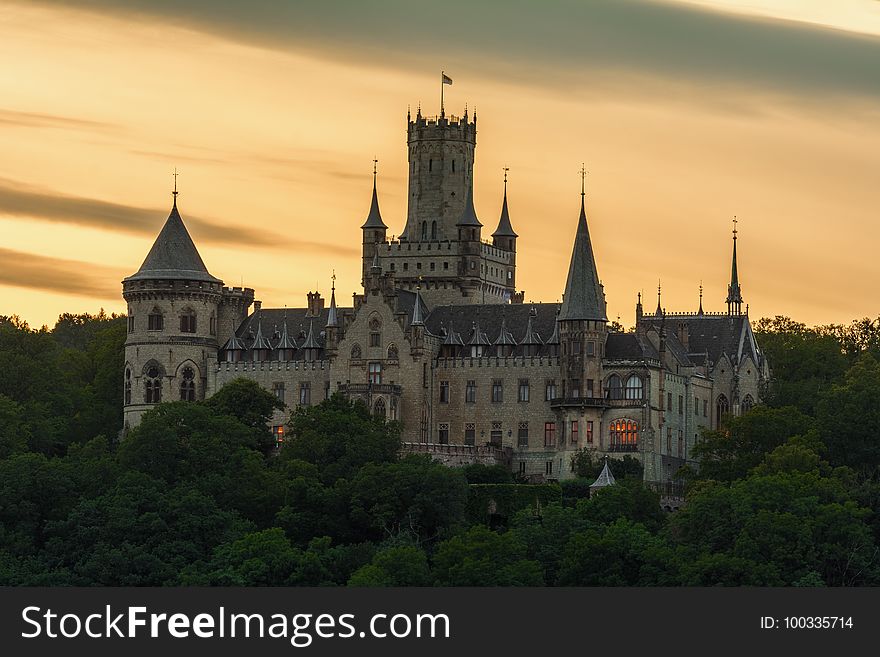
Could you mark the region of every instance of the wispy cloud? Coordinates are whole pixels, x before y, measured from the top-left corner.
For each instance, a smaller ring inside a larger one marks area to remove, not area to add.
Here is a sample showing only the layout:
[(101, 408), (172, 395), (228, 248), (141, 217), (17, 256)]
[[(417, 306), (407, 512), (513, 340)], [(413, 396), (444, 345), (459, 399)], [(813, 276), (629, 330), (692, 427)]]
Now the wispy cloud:
[(119, 299), (121, 286), (114, 281), (120, 281), (126, 272), (112, 268), (78, 261), (60, 259), (7, 249), (0, 247), (0, 284), (16, 287), (89, 297), (99, 299)]
[(89, 120), (73, 117), (33, 112), (19, 111), (0, 108), (0, 125), (19, 127), (77, 129), (93, 130), (114, 128), (118, 126), (110, 123)]
[[(53, 191), (29, 186), (7, 179), (0, 178), (0, 213), (16, 216), (30, 217), (41, 220), (151, 236), (158, 234), (162, 221), (168, 210), (130, 206), (91, 198), (71, 196)], [(184, 219), (197, 241), (221, 244), (259, 247), (312, 249), (345, 255), (356, 253), (355, 249), (307, 240), (302, 240), (268, 232), (252, 227), (224, 225), (203, 218), (186, 215)]]
[(295, 3), (280, 3), (275, 0), (192, 0), (182, 3), (171, 0), (44, 0), (51, 4), (91, 9), (123, 16), (159, 19), (240, 42), (279, 49), (321, 51), (327, 58), (376, 63), (399, 69), (419, 71), (437, 67), (440, 56), (447, 67), (465, 68), (522, 83), (567, 86), (572, 92), (595, 71), (644, 74), (698, 84), (708, 96), (718, 87), (741, 84), (796, 96), (835, 95), (880, 96), (880, 78), (875, 67), (880, 55), (880, 40), (871, 36), (783, 20), (761, 19), (712, 11), (694, 5), (645, 0), (548, 0), (544, 2), (473, 2), (469, 0), (447, 0), (441, 5), (392, 0), (383, 2), (299, 0)]

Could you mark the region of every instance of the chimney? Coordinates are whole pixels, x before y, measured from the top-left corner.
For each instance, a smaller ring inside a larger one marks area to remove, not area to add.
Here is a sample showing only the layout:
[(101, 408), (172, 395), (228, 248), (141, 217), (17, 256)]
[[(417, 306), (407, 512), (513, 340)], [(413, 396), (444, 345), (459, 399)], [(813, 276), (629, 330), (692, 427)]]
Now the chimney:
[(314, 317), (320, 316), (324, 308), (324, 301), (319, 292), (307, 292), (307, 316)]
[(254, 312), (255, 313), (259, 312), (261, 309), (262, 302), (259, 300), (254, 300), (253, 304)]
[(679, 341), (687, 352), (689, 349), (689, 328), (687, 322), (681, 322), (678, 326), (678, 337)]

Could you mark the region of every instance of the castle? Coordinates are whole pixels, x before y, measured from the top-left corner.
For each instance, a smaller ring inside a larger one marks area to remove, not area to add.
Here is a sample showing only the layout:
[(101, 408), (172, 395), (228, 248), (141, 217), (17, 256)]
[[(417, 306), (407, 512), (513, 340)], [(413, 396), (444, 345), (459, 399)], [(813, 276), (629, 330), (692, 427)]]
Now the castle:
[(272, 431), (283, 441), (288, 409), (317, 403), (336, 392), (365, 402), (374, 414), (401, 422), (405, 451), (426, 452), (451, 465), (475, 462), (503, 464), (534, 480), (572, 477), (571, 456), (584, 447), (612, 457), (628, 454), (641, 460), (646, 481), (667, 482), (688, 462), (701, 427), (717, 427), (724, 414), (738, 415), (756, 403), (769, 368), (752, 332), (738, 278), (734, 229), (732, 269), (725, 312), (708, 313), (700, 306), (696, 313), (666, 313), (659, 301), (655, 312), (644, 313), (639, 295), (633, 332), (621, 332), (608, 323), (604, 290), (598, 276), (587, 220), (584, 188), (562, 303), (524, 303), (524, 293), (516, 290), (517, 237), (508, 209), (506, 176), (500, 219), (488, 241), (472, 202), (477, 116), (423, 116), (408, 114), (408, 208), (405, 228), (397, 239), (390, 239), (378, 204), (375, 164), (371, 205), (362, 229), (362, 292), (354, 294), (352, 307), (337, 306), (334, 284), (328, 305), (318, 292), (309, 293), (305, 308), (262, 308), (252, 288), (227, 287), (208, 272), (178, 212), (176, 187), (171, 213), (139, 270), (123, 280), (123, 296), (128, 305), (128, 334), (125, 348), (124, 413), (126, 429), (138, 424), (143, 413), (162, 400), (202, 400), (233, 379), (247, 376), (273, 392), (289, 408), (275, 414)]

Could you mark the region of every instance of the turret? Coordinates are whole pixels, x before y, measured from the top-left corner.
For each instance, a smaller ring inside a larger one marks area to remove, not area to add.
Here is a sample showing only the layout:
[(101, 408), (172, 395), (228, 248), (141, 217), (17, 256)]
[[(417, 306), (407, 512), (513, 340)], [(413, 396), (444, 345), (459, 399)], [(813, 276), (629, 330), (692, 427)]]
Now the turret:
[(218, 317), (224, 293), (223, 282), (209, 273), (185, 226), (177, 207), (177, 191), (175, 182), (172, 210), (139, 270), (123, 280), (123, 296), (128, 305), (128, 331), (125, 348), (125, 362), (123, 378), (125, 427), (129, 428), (138, 424), (143, 413), (162, 401), (204, 399), (207, 382), (207, 364), (210, 357), (216, 358), (218, 349)]
[(728, 315), (734, 316), (738, 316), (742, 314), (742, 304), (743, 302), (740, 285), (738, 280), (737, 257), (737, 231), (736, 226), (737, 220), (734, 216), (733, 241), (733, 248), (731, 272), (731, 280), (728, 289), (728, 293), (726, 301), (728, 309)]
[(515, 278), (516, 250), (516, 241), (518, 236), (513, 229), (510, 219), (508, 207), (507, 190), (507, 173), (509, 170), (506, 166), (504, 169), (504, 187), (502, 207), (497, 229), (492, 233), (493, 242), (493, 246), (506, 251), (510, 252), (510, 268), (513, 274), (506, 284), (515, 289), (516, 283)]

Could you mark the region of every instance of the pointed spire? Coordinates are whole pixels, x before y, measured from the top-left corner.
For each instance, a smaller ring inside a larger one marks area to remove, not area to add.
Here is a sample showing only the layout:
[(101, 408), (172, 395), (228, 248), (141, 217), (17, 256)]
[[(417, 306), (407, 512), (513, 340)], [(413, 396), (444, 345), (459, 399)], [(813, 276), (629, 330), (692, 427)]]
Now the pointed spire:
[(264, 337), (261, 324), (261, 317), (258, 317), (257, 331), (252, 344), (250, 348), (253, 350), (258, 350), (262, 349), (271, 350), (271, 344), (268, 338)]
[(424, 319), (422, 311), (422, 303), (420, 293), (420, 283), (416, 288), (416, 295), (413, 307), (411, 325), (416, 326), (424, 326)]
[(502, 208), (498, 226), (492, 234), (492, 237), (511, 237), (516, 238), (518, 236), (512, 228), (509, 216), (507, 196), (507, 177), (508, 167), (504, 167), (504, 191)]
[(373, 183), (372, 197), (370, 210), (367, 218), (365, 222), (361, 227), (363, 229), (371, 228), (382, 229), (387, 229), (387, 227), (382, 219), (379, 207), (377, 195), (377, 166), (378, 160), (374, 158)]
[(246, 349), (244, 342), (237, 336), (234, 330), (229, 340), (223, 345), (222, 349), (228, 351), (242, 351)]
[(656, 316), (659, 317), (663, 315), (663, 312), (661, 304), (661, 282), (658, 277), (657, 300), (657, 307), (655, 313)]
[(278, 350), (295, 350), (297, 347), (295, 340), (290, 337), (288, 326), (286, 308), (285, 310), (282, 325), (282, 330), (281, 337), (275, 347)]
[(503, 315), (499, 334), (493, 344), (496, 345), (514, 346), (517, 344), (512, 334), (506, 329), (506, 319)]
[(733, 221), (734, 227), (732, 232), (733, 236), (733, 249), (731, 273), (731, 280), (728, 289), (727, 303), (729, 315), (740, 315), (743, 301), (740, 287), (738, 279), (737, 260), (737, 219), (735, 215)]
[(529, 312), (525, 336), (521, 342), (524, 345), (538, 345), (543, 344), (539, 334), (533, 329), (533, 319), (537, 314), (536, 308), (531, 308)]
[(339, 327), (338, 320), (337, 307), (335, 297), (335, 270), (332, 275), (331, 298), (326, 327)]
[(445, 338), (442, 344), (448, 346), (463, 346), (463, 343), (459, 335), (454, 331), (454, 327), (452, 322), (450, 320), (450, 325)]
[(599, 281), (588, 228), (585, 207), (584, 179), (586, 171), (582, 168), (582, 202), (562, 306), (558, 320), (590, 320), (607, 321), (604, 305), (604, 298)]
[(151, 279), (172, 279), (218, 283), (223, 282), (209, 273), (200, 256), (196, 247), (183, 222), (176, 205), (176, 183), (173, 194), (174, 202), (168, 218), (138, 271), (125, 279), (125, 281)]
[(606, 455), (604, 466), (599, 476), (594, 483), (590, 485), (591, 490), (594, 488), (600, 488), (616, 484), (615, 483), (615, 479), (609, 468), (608, 462), (608, 458)]
[(473, 180), (471, 180), (468, 190), (468, 194), (463, 213), (456, 225), (459, 226), (473, 226), (478, 227), (482, 226), (476, 215), (473, 197)]
[(308, 334), (302, 346), (303, 349), (320, 349), (320, 345), (314, 335), (313, 326), (313, 321), (310, 321)]
[(379, 246), (378, 241), (375, 245), (373, 259), (371, 267), (371, 273), (381, 274), (382, 270), (379, 258)]
[(480, 328), (478, 323), (472, 323), (472, 332), (467, 344), (472, 346), (479, 345), (489, 345), (490, 343), (485, 333)]

